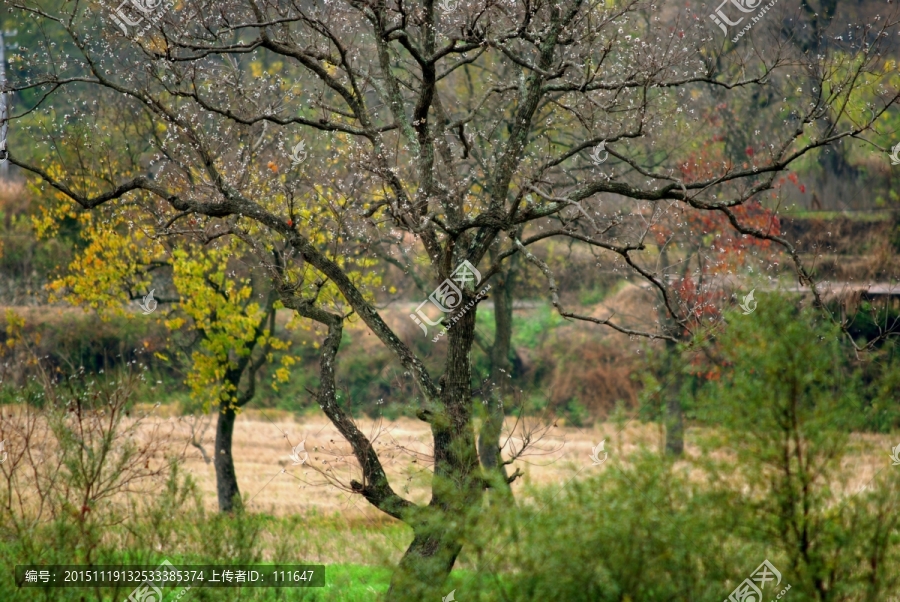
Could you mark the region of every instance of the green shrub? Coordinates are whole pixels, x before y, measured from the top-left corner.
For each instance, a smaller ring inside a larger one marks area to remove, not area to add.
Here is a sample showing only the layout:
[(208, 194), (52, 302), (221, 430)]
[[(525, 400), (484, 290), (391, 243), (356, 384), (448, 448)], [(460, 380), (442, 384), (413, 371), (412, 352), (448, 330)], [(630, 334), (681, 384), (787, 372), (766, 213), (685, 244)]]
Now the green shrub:
[(569, 602), (659, 602), (675, 600), (721, 600), (727, 596), (724, 580), (738, 578), (763, 551), (734, 541), (727, 535), (742, 516), (734, 512), (729, 499), (716, 492), (705, 491), (652, 453), (640, 452), (624, 463), (615, 459), (614, 453), (604, 467), (588, 467), (601, 473), (582, 481), (570, 481), (565, 488), (551, 487), (539, 494), (536, 502), (489, 518), (498, 524), (502, 534), (498, 542), (494, 531), (476, 546), (485, 570), (459, 589), (459, 599), (531, 601), (562, 600)]
[[(883, 600), (900, 585), (900, 549), (897, 538), (900, 472), (888, 470), (888, 455), (874, 449), (878, 462), (864, 492), (849, 488), (860, 462), (846, 462), (850, 453), (865, 450), (861, 444), (851, 447), (850, 433), (862, 424), (860, 379), (846, 368), (846, 351), (839, 329), (816, 312), (799, 309), (789, 300), (771, 296), (753, 315), (731, 317), (728, 326), (708, 350), (722, 368), (720, 380), (708, 383), (700, 397), (698, 414), (704, 422), (720, 427), (701, 443), (709, 455), (705, 465), (711, 485), (719, 490), (741, 495), (741, 504), (752, 518), (738, 532), (743, 539), (762, 545), (785, 560), (791, 572), (791, 600)], [(730, 449), (732, 459), (714, 459), (716, 450)]]
[[(767, 559), (779, 571), (790, 602), (882, 602), (900, 593), (900, 470), (889, 469), (888, 449), (872, 449), (865, 442), (852, 440), (849, 433), (861, 424), (860, 401), (864, 388), (855, 374), (847, 370), (847, 354), (839, 331), (819, 314), (798, 310), (793, 301), (770, 296), (751, 316), (728, 316), (728, 324), (704, 350), (709, 372), (718, 376), (701, 388), (694, 405), (702, 429), (694, 429), (691, 452), (676, 463), (643, 450), (624, 457), (611, 445), (608, 460), (599, 468), (586, 463), (573, 477), (537, 493), (535, 502), (512, 508), (490, 508), (465, 551), (463, 559), (481, 569), (463, 580), (456, 594), (460, 600), (502, 601), (721, 602)], [(861, 454), (877, 457), (863, 488), (848, 486), (861, 468)], [(779, 590), (763, 589), (764, 600), (774, 599)], [(600, 473), (585, 480), (575, 478), (590, 471)]]

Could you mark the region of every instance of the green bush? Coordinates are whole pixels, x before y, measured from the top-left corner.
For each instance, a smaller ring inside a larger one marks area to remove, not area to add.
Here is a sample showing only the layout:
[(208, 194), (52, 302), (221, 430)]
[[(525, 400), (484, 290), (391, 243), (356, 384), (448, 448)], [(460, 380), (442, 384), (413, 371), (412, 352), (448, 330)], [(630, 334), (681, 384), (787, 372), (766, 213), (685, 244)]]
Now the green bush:
[[(707, 349), (723, 369), (719, 380), (708, 383), (698, 401), (700, 419), (720, 427), (701, 444), (708, 453), (705, 466), (710, 483), (717, 489), (741, 495), (741, 505), (752, 519), (737, 532), (745, 540), (755, 542), (785, 559), (793, 586), (791, 600), (884, 600), (900, 586), (900, 553), (897, 510), (900, 505), (900, 471), (888, 470), (888, 456), (881, 449), (871, 450), (878, 459), (863, 492), (849, 487), (860, 465), (850, 454), (865, 451), (863, 442), (851, 443), (850, 432), (863, 425), (861, 396), (864, 390), (857, 373), (846, 370), (847, 354), (839, 328), (816, 312), (798, 309), (790, 299), (771, 297), (752, 316), (733, 316), (722, 334)], [(715, 452), (728, 449), (734, 456), (724, 461)]]
[[(463, 555), (481, 570), (465, 578), (456, 593), (460, 600), (667, 602), (671, 601), (718, 602), (728, 597), (766, 559), (783, 574), (780, 588), (790, 587), (787, 600), (794, 602), (882, 602), (900, 594), (900, 470), (889, 469), (888, 452), (850, 438), (850, 432), (861, 424), (860, 402), (864, 387), (855, 373), (847, 370), (847, 355), (840, 332), (818, 314), (798, 310), (793, 301), (770, 296), (751, 316), (728, 316), (727, 327), (703, 350), (719, 377), (701, 388), (693, 406), (703, 429), (693, 429), (693, 450), (676, 463), (644, 450), (623, 457), (612, 445), (603, 467), (586, 466), (577, 473), (600, 472), (587, 480), (572, 478), (538, 493), (535, 501), (512, 510), (491, 508)], [(863, 488), (849, 487), (863, 462), (870, 464), (877, 457)], [(774, 599), (781, 589), (763, 589), (764, 600)]]
[(728, 535), (742, 517), (722, 493), (705, 490), (652, 453), (641, 452), (621, 463), (612, 451), (604, 468), (588, 467), (601, 473), (584, 481), (572, 481), (561, 491), (554, 486), (538, 494), (537, 504), (524, 506), (512, 513), (503, 512), (490, 518), (501, 526), (501, 541), (480, 540), (478, 553), (486, 570), (459, 589), (459, 599), (492, 600), (594, 602), (705, 600), (720, 602), (728, 593), (723, 582), (759, 565), (752, 562), (763, 552), (756, 547), (733, 541)]

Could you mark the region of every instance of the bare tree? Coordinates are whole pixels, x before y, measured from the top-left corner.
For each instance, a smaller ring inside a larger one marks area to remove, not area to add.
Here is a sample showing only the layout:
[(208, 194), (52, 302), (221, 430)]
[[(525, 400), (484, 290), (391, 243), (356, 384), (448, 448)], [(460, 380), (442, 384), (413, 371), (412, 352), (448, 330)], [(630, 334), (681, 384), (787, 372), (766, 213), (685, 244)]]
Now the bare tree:
[[(807, 154), (850, 137), (863, 139), (899, 96), (882, 71), (882, 43), (897, 21), (882, 18), (841, 45), (806, 54), (782, 38), (778, 14), (769, 14), (735, 45), (707, 17), (635, 0), (602, 5), (576, 0), (556, 2), (424, 2), (193, 0), (145, 14), (149, 29), (139, 40), (77, 3), (57, 13), (32, 0), (16, 0), (14, 9), (65, 36), (63, 61), (49, 40), (30, 50), (33, 75), (10, 82), (12, 92), (40, 90), (39, 100), (11, 116), (9, 159), (85, 209), (126, 202), (212, 224), (227, 222), (230, 233), (277, 258), (266, 266), (285, 306), (328, 329), (321, 351), (319, 405), (353, 448), (362, 475), (352, 489), (381, 511), (407, 523), (415, 535), (393, 578), (388, 600), (435, 599), (477, 517), (488, 478), (479, 461), (473, 419), (472, 353), (478, 304), (515, 255), (545, 274), (552, 303), (562, 316), (609, 327), (628, 335), (675, 341), (700, 327), (694, 311), (679, 302), (650, 235), (662, 217), (682, 207), (724, 215), (736, 232), (782, 245), (802, 285), (812, 280), (793, 244), (769, 230), (742, 222), (736, 208), (767, 199), (781, 173)], [(358, 316), (392, 353), (419, 391), (417, 416), (430, 425), (435, 452), (430, 504), (416, 505), (395, 492), (370, 441), (335, 401), (334, 371), (345, 319)], [(437, 379), (381, 316), (357, 263), (375, 259), (368, 246), (391, 230), (403, 232), (424, 251), (450, 326), (434, 344), (447, 345), (442, 374)], [(563, 307), (552, 269), (529, 249), (552, 237), (588, 247), (620, 273), (642, 279), (658, 292), (668, 320), (641, 331), (613, 319), (581, 315)], [(743, 165), (713, 155), (690, 178), (681, 168), (693, 143), (713, 135), (707, 118), (721, 102), (733, 103), (748, 130), (767, 124), (765, 146)], [(748, 101), (755, 90), (768, 89), (781, 103), (753, 107)], [(479, 287), (471, 287), (473, 272), (455, 281), (460, 266), (479, 270)], [(127, 150), (113, 170), (102, 157)], [(99, 101), (99, 106), (71, 100), (81, 93)], [(29, 125), (52, 109), (59, 118)], [(123, 122), (109, 118), (117, 109), (132, 116)], [(45, 141), (67, 152), (44, 153)]]

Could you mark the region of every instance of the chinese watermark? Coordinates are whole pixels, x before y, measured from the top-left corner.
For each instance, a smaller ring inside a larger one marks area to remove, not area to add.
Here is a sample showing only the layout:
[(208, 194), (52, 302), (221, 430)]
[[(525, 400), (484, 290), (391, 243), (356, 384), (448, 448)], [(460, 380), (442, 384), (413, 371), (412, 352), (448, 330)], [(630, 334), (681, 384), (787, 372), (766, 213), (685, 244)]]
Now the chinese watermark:
[[(167, 560), (164, 560), (154, 572), (158, 577), (152, 581), (146, 581), (132, 591), (126, 602), (162, 602), (163, 598), (162, 588), (164, 583), (175, 581), (162, 575), (176, 570), (174, 565)], [(192, 587), (187, 585), (174, 599), (178, 600)]]
[[(165, 11), (173, 8), (175, 3), (170, 0), (163, 4), (163, 0), (124, 0), (111, 14), (112, 19), (119, 27), (125, 36), (128, 36), (129, 31), (126, 25), (135, 28), (135, 39), (140, 38), (155, 23), (161, 18)], [(141, 28), (137, 27), (146, 19), (146, 25)], [(161, 6), (165, 10), (159, 10)]]
[[(0, 441), (0, 464), (4, 463), (8, 457), (8, 453), (5, 449), (5, 444), (6, 440), (2, 440), (4, 441)], [(897, 448), (900, 449), (900, 446)]]
[[(608, 457), (608, 452), (605, 452), (605, 438), (597, 446), (592, 448), (592, 452), (590, 458), (594, 465), (599, 465), (606, 461)], [(601, 460), (598, 454), (603, 453), (603, 457)]]
[(50, 579), (50, 574), (49, 570), (38, 570), (30, 569), (25, 571), (24, 578), (25, 583), (49, 583)]
[(744, 315), (748, 315), (752, 313), (756, 309), (758, 304), (754, 297), (755, 289), (752, 289), (748, 295), (744, 296), (741, 304), (739, 304), (742, 310)]
[(291, 167), (295, 167), (304, 161), (307, 157), (307, 153), (305, 149), (305, 143), (301, 140), (292, 150), (290, 157), (292, 161)]
[(448, 14), (452, 12), (455, 12), (459, 5), (459, 0), (441, 0), (438, 4), (439, 7), (444, 14)]
[[(777, 589), (782, 580), (782, 575), (767, 559), (758, 567), (752, 572), (750, 576), (741, 583), (729, 596), (725, 602), (761, 602), (763, 595), (762, 590), (766, 589), (766, 584), (771, 581), (775, 581), (774, 586)], [(789, 584), (777, 594), (776, 600), (781, 600), (786, 593), (791, 589), (791, 585)]]
[[(292, 448), (292, 454), (289, 456), (292, 461), (294, 466), (304, 464), (308, 459), (308, 454), (305, 449), (305, 441), (306, 440), (302, 441), (296, 446)], [(303, 454), (301, 458), (301, 453)]]
[(900, 165), (900, 143), (892, 147), (890, 155), (892, 165)]
[(491, 289), (491, 285), (488, 285), (477, 294), (474, 299), (463, 307), (461, 311), (451, 317), (449, 325), (443, 327), (442, 331), (432, 339), (433, 343), (438, 341), (442, 337), (467, 313), (469, 309), (474, 306), (482, 299), (486, 297), (486, 293)]
[(442, 597), (442, 602), (456, 602), (456, 600), (454, 596), (455, 592), (455, 588), (447, 595)]
[(158, 307), (158, 302), (154, 299), (153, 294), (156, 289), (151, 289), (148, 295), (143, 298), (143, 302), (139, 304), (144, 314), (148, 315), (154, 311)]
[[(605, 149), (606, 140), (600, 142), (597, 146), (593, 148), (593, 152), (591, 153), (590, 158), (593, 164), (598, 166), (604, 162), (609, 158), (609, 153)], [(606, 153), (601, 159), (600, 153)]]
[[(897, 447), (892, 448), (892, 452), (891, 456), (892, 462), (892, 466), (900, 466), (900, 445), (895, 446)], [(0, 444), (0, 449), (2, 449), (2, 444)]]
[(728, 33), (728, 26), (735, 27), (744, 21), (744, 16), (740, 17), (737, 21), (731, 21), (723, 11), (723, 7), (730, 3), (741, 12), (746, 14), (758, 11), (732, 40), (734, 44), (759, 21), (770, 9), (774, 7), (778, 0), (772, 0), (760, 9), (763, 0), (724, 0), (710, 17), (713, 21), (723, 32), (727, 37)]
[(451, 318), (451, 324), (445, 327), (441, 333), (433, 338), (432, 342), (437, 342), (449, 329), (456, 322), (490, 290), (490, 285), (481, 290), (473, 301), (463, 306), (463, 298), (462, 289), (474, 290), (481, 281), (481, 274), (469, 261), (464, 260), (449, 277), (442, 282), (435, 291), (430, 294), (428, 299), (420, 304), (410, 317), (428, 336), (428, 329), (426, 325), (435, 326), (441, 325), (444, 316), (435, 321), (431, 320), (422, 308), (429, 302), (442, 313), (446, 314), (463, 309)]

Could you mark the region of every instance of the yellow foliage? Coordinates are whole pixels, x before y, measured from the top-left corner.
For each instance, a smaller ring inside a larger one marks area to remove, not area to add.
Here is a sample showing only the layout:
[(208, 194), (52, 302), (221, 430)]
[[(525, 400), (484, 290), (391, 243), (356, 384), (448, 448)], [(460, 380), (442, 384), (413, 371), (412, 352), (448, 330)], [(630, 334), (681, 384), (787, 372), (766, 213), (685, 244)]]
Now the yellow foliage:
[(16, 343), (22, 340), (22, 334), (25, 324), (25, 319), (17, 314), (16, 312), (8, 308), (5, 313), (6, 323), (6, 339), (5, 343), (7, 347), (11, 349), (15, 347)]
[[(193, 397), (207, 406), (236, 401), (237, 387), (227, 378), (252, 351), (279, 352), (277, 363), (270, 372), (272, 388), (287, 381), (297, 358), (290, 353), (291, 341), (264, 328), (268, 309), (255, 298), (251, 280), (237, 277), (228, 267), (233, 258), (247, 254), (242, 242), (235, 238), (218, 238), (215, 245), (202, 245), (154, 233), (159, 216), (147, 214), (146, 207), (150, 197), (137, 192), (128, 195), (142, 197), (139, 204), (129, 197), (94, 211), (84, 211), (61, 193), (54, 193), (54, 203), (44, 204), (31, 220), (39, 237), (58, 235), (60, 224), (67, 220), (77, 220), (84, 244), (63, 275), (48, 284), (52, 300), (66, 300), (72, 304), (97, 310), (101, 317), (113, 314), (136, 315), (130, 308), (133, 299), (146, 293), (153, 285), (150, 267), (169, 266), (178, 301), (164, 306), (151, 319), (159, 319), (170, 333), (191, 329), (201, 334), (197, 347), (185, 359), (189, 365), (186, 380)], [(304, 198), (288, 198), (270, 173), (249, 173), (250, 185), (262, 191), (260, 203), (265, 209), (281, 216), (340, 266), (367, 298), (372, 299), (372, 290), (381, 285), (381, 277), (370, 270), (378, 260), (346, 253), (344, 238), (333, 235), (332, 226), (348, 203), (334, 190), (319, 187)], [(350, 313), (337, 287), (307, 262), (285, 267), (286, 278), (305, 296), (318, 289), (317, 302), (332, 312)], [(256, 221), (237, 218), (241, 229), (266, 249), (274, 249), (275, 239)], [(293, 315), (286, 328), (314, 328), (313, 323)], [(86, 178), (81, 191), (88, 195), (100, 192), (100, 186)], [(46, 167), (52, 177), (66, 179), (57, 164)], [(263, 76), (262, 64), (255, 62), (250, 65), (255, 77)], [(199, 228), (210, 222), (205, 217), (199, 225), (190, 217), (190, 226)], [(158, 352), (154, 356), (167, 363), (171, 357)], [(278, 165), (271, 161), (268, 169), (278, 174)], [(165, 125), (157, 124), (157, 133), (165, 134)], [(192, 176), (201, 181), (205, 174), (195, 171)], [(337, 142), (346, 141), (346, 136), (338, 135)], [(279, 182), (287, 175), (279, 174)]]

